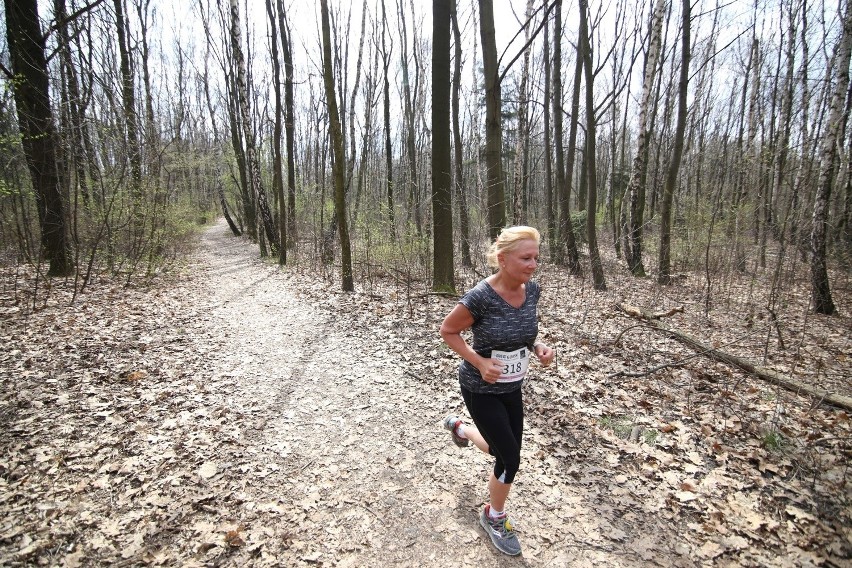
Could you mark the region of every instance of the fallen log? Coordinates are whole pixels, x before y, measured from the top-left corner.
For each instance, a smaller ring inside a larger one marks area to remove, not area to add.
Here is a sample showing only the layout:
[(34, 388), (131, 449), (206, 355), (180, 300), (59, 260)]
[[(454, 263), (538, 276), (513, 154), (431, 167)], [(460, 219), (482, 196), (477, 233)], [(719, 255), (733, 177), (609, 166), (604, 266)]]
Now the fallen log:
[(659, 320), (661, 316), (670, 314), (655, 314), (647, 310), (621, 302), (617, 307), (632, 317), (643, 320), (646, 324), (672, 337), (680, 342), (713, 359), (738, 368), (761, 379), (780, 386), (797, 393), (804, 393), (816, 398), (821, 402), (826, 403), (852, 411), (852, 397), (845, 396), (808, 385), (771, 369), (756, 365), (746, 360), (736, 356), (713, 348), (681, 332), (669, 328)]

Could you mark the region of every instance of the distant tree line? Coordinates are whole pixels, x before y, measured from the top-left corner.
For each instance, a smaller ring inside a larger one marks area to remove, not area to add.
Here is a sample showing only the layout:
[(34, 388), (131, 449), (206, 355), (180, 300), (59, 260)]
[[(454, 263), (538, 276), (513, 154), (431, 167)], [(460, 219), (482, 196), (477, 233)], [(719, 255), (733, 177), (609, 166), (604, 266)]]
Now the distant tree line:
[[(34, 0), (4, 0), (2, 71), (7, 88), (0, 94), (0, 236), (4, 261), (46, 266), (48, 276), (74, 276), (82, 287), (94, 274), (151, 272), (177, 254), (198, 224), (224, 214), (234, 234), (244, 234), (280, 263), (311, 262), (349, 291), (381, 270), (427, 282), (436, 291), (453, 293), (458, 270), (481, 270), (482, 247), (506, 224), (535, 224), (542, 229), (548, 258), (603, 290), (613, 269), (668, 284), (681, 271), (704, 273), (708, 307), (715, 284), (724, 274), (763, 273), (775, 299), (806, 263), (815, 312), (833, 314), (832, 274), (848, 273), (852, 255), (850, 145), (852, 17), (848, 0), (835, 5), (786, 0), (774, 4), (667, 1), (562, 4), (561, 0), (514, 2), (433, 0), (430, 28), (412, 0), (367, 0), (351, 4), (194, 0), (183, 23), (172, 21), (171, 6), (151, 0), (54, 0), (49, 7)], [(506, 50), (495, 33), (495, 18), (514, 20), (517, 35)]]

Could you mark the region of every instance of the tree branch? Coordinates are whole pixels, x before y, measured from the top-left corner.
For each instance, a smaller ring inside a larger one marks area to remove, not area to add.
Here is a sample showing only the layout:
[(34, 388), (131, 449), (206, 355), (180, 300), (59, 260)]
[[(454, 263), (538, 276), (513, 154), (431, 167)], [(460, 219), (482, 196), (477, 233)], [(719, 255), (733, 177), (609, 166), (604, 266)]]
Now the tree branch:
[[(536, 29), (531, 35), (529, 39), (510, 62), (506, 66), (502, 73), (498, 76), (498, 85), (502, 83), (508, 71), (511, 67), (520, 57), (532, 43), (540, 32), (543, 27), (547, 22), (547, 18), (559, 0), (553, 0), (547, 9), (543, 16), (542, 21)], [(540, 7), (518, 31), (509, 43), (510, 44), (526, 28), (541, 9)], [(500, 69), (500, 62), (508, 49), (508, 45), (498, 60), (497, 68)]]
[(42, 43), (44, 43), (49, 35), (63, 26), (97, 7), (105, 1), (103, 0), (95, 0), (95, 1), (77, 10), (71, 14), (56, 21), (48, 28), (42, 38)]
[(646, 321), (649, 325), (662, 332), (669, 335), (678, 341), (713, 359), (736, 367), (763, 380), (783, 387), (793, 392), (808, 394), (824, 402), (852, 411), (852, 397), (845, 396), (824, 390), (783, 375), (775, 370), (759, 366), (739, 357), (714, 349), (683, 333), (668, 328), (658, 320), (670, 314), (673, 310), (656, 314), (641, 308), (622, 303), (617, 307), (628, 315)]

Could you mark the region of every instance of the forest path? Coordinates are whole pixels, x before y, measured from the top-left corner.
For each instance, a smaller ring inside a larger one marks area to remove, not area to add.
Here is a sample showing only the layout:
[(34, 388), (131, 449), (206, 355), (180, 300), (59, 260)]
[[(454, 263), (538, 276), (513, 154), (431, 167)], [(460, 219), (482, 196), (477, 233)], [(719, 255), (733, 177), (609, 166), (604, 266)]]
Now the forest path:
[[(256, 247), (232, 236), (221, 223), (204, 234), (201, 256), (208, 269), (203, 284), (209, 291), (210, 317), (226, 337), (215, 372), (233, 376), (243, 394), (234, 393), (234, 404), (251, 404), (251, 424), (245, 429), (250, 471), (265, 471), (263, 481), (243, 486), (247, 502), (274, 503), (287, 522), (278, 524), (279, 558), (338, 565), (447, 565), (456, 565), (460, 547), (455, 530), (461, 530), (463, 519), (457, 517), (457, 496), (440, 487), (450, 487), (449, 473), (441, 470), (436, 455), (449, 454), (448, 439), (437, 430), (439, 405), (434, 399), (428, 411), (423, 404), (434, 398), (429, 390), (411, 385), (380, 341), (368, 344), (352, 336), (345, 317), (321, 312), (299, 298), (275, 265), (258, 260)], [(468, 511), (470, 526), (476, 511)], [(483, 548), (476, 557), (491, 552)]]
[(567, 476), (547, 468), (563, 460), (543, 460), (539, 430), (530, 429), (526, 436), (522, 469), (510, 502), (524, 550), (523, 556), (512, 560), (495, 551), (476, 520), (486, 496), (484, 485), (492, 460), (473, 449), (459, 450), (439, 424), (446, 413), (459, 410), (457, 396), (438, 384), (414, 380), (416, 365), (399, 356), (400, 351), (409, 352), (413, 361), (429, 357), (412, 346), (390, 345), (384, 329), (362, 330), (345, 310), (330, 312), (314, 306), (298, 294), (298, 276), (257, 258), (256, 247), (232, 236), (221, 222), (204, 234), (200, 256), (206, 271), (199, 284), (208, 292), (208, 324), (222, 334), (212, 373), (234, 379), (229, 405), (246, 405), (242, 430), (243, 461), (229, 466), (261, 475), (239, 485), (248, 545), (265, 530), (264, 556), (289, 565), (297, 563), (343, 566), (480, 566), (484, 565), (591, 566), (692, 565), (689, 560), (668, 548), (651, 519), (642, 514), (638, 502), (623, 520), (639, 529), (633, 535), (610, 525), (598, 506), (611, 512), (610, 499), (631, 500), (627, 492), (596, 499), (611, 483), (602, 469), (572, 464)]

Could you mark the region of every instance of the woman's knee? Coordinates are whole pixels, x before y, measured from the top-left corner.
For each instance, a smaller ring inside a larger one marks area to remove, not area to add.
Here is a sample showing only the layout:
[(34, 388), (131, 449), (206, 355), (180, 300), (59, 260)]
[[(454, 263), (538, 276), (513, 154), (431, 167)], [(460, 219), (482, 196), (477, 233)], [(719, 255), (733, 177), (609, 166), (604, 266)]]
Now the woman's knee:
[(502, 483), (512, 483), (520, 467), (520, 453), (516, 455), (504, 456), (495, 464), (494, 473), (495, 477)]

